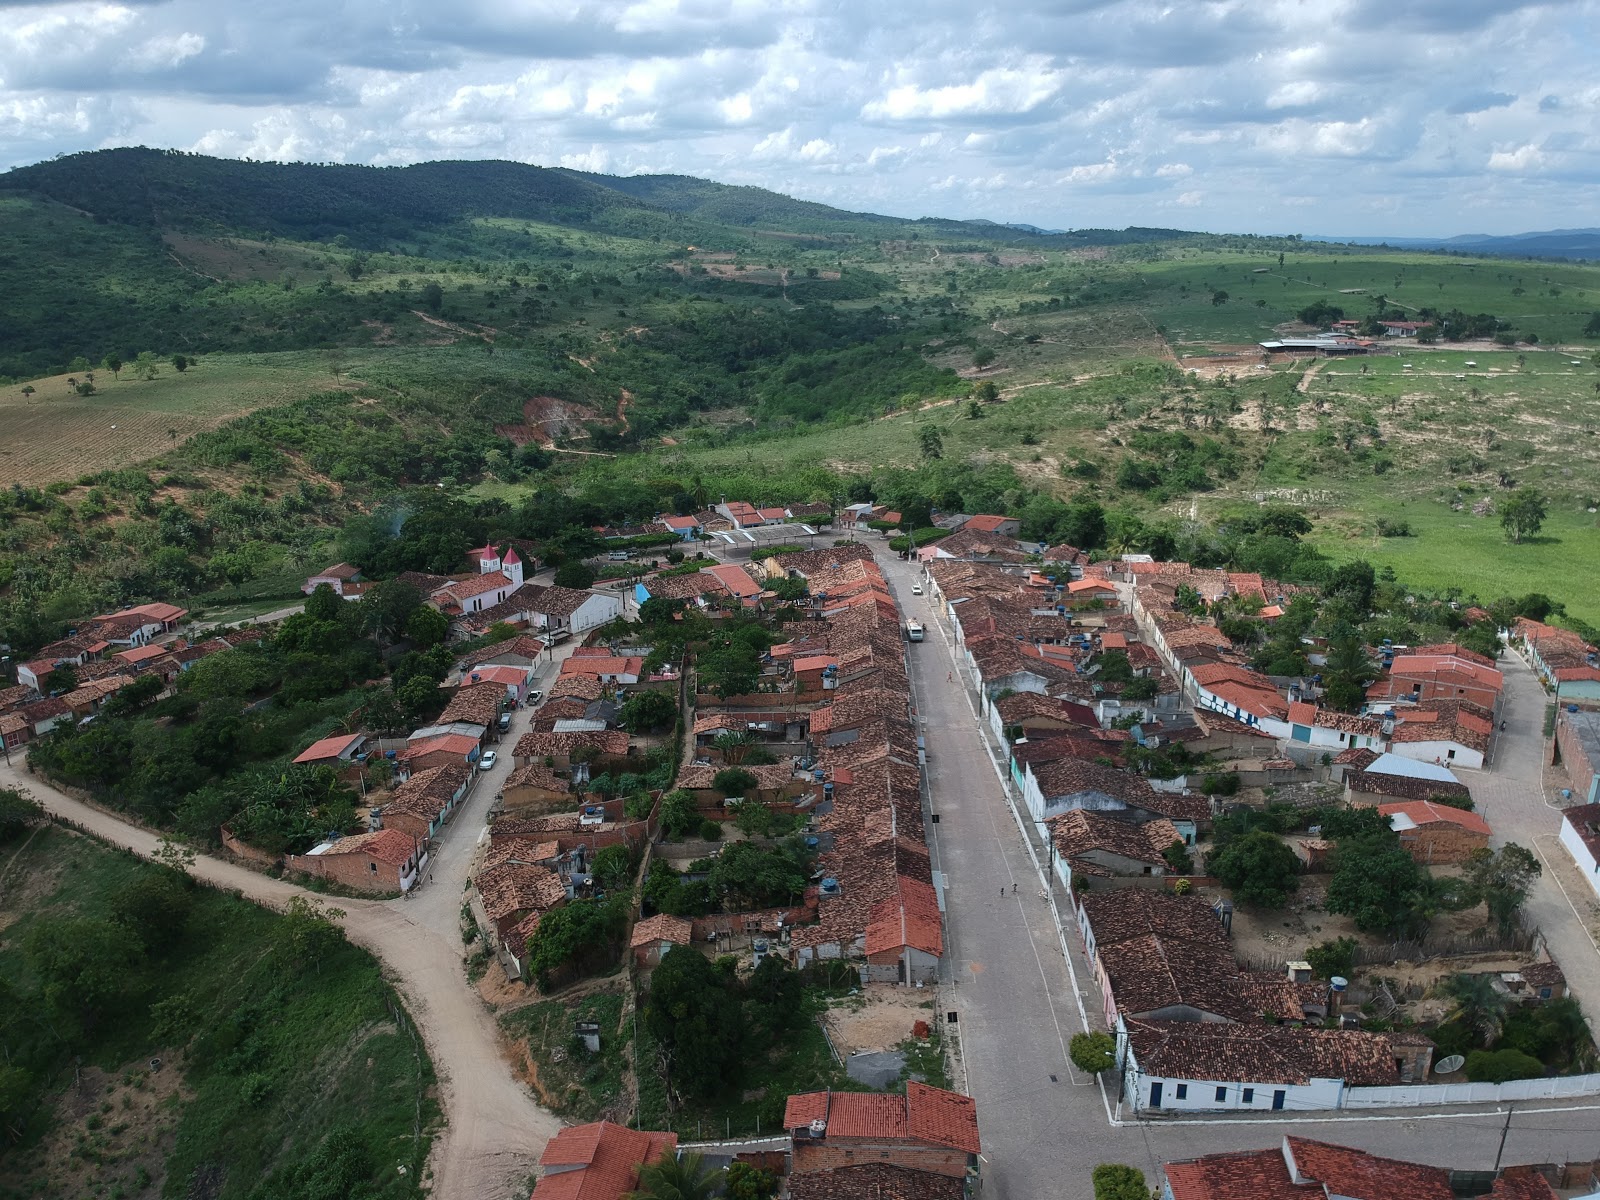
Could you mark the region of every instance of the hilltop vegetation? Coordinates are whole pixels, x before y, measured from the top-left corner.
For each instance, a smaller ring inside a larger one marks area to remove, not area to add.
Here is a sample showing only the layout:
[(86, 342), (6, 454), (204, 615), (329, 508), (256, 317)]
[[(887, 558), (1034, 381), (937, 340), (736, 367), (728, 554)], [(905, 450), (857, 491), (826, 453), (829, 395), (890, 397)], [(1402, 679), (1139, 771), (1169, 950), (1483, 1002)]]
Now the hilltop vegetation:
[(0, 1197), (91, 1195), (216, 1197), (220, 1200), (304, 1200), (335, 1195), (391, 1200), (416, 1196), (437, 1115), (431, 1063), (376, 962), (308, 906), (280, 915), (198, 885), (171, 867), (148, 864), (63, 831), (47, 827), (6, 847), (9, 878), (0, 913), (0, 1037), (6, 1052), (0, 1071), (0, 1146), (4, 1151)]
[[(159, 151), (121, 150), (66, 157), (0, 177), (0, 256), (14, 281), (14, 317), (0, 333), (9, 439), (0, 463), (14, 489), (0, 497), (0, 638), (25, 651), (85, 612), (155, 595), (211, 603), (292, 593), (295, 577), (351, 545), (339, 533), (354, 517), (380, 509), (392, 526), (418, 507), (416, 488), (464, 496), (487, 534), (550, 537), (566, 527), (647, 518), (723, 494), (775, 499), (893, 498), (901, 504), (1031, 513), (1030, 534), (1083, 532), (1059, 513), (1100, 505), (1108, 551), (1194, 538), (1188, 525), (1264, 499), (1300, 506), (1314, 527), (1306, 540), (1335, 559), (1367, 557), (1425, 588), (1498, 596), (1506, 553), (1494, 519), (1471, 515), (1515, 486), (1536, 485), (1551, 501), (1545, 531), (1513, 552), (1576, 615), (1600, 619), (1582, 575), (1598, 563), (1592, 495), (1600, 401), (1591, 356), (1546, 348), (1591, 344), (1600, 280), (1596, 267), (1144, 229), (1041, 234), (975, 221), (900, 221), (682, 177), (615, 178), (506, 163), (439, 163), (396, 169), (227, 162)], [(1253, 343), (1321, 321), (1439, 313), (1443, 331), (1489, 331), (1511, 347), (1446, 342), (1404, 360), (1260, 365)], [(942, 460), (924, 457), (922, 431), (942, 435)], [(130, 367), (145, 352), (155, 377)]]

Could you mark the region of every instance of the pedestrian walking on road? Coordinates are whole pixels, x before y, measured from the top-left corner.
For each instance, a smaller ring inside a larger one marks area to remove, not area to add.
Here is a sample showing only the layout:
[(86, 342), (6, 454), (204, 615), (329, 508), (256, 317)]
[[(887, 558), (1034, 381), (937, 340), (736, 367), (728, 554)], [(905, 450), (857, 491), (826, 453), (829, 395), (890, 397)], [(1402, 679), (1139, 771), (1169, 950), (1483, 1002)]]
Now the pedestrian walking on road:
[(1016, 894), (1017, 892), (1018, 885), (1014, 882), (1012, 886), (1012, 894)]
[(953, 682), (953, 672), (947, 672), (947, 682)]
[(1002, 884), (1000, 895), (1004, 898), (1006, 894), (1006, 890)]

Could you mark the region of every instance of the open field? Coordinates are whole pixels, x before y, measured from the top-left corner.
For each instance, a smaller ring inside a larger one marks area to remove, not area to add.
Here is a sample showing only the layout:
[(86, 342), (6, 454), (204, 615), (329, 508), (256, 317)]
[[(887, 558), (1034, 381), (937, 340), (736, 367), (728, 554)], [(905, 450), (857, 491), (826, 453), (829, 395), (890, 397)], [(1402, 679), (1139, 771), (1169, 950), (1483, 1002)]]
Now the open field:
[(83, 398), (68, 387), (66, 374), (32, 380), (33, 396), (23, 396), (20, 383), (0, 390), (0, 423), (6, 434), (0, 441), (0, 481), (40, 485), (134, 464), (156, 456), (198, 432), (213, 429), (240, 415), (346, 384), (332, 375), (326, 358), (316, 351), (278, 354), (209, 355), (180, 374), (165, 360), (155, 380), (139, 380), (126, 365), (119, 379), (103, 368), (94, 371), (95, 394)]

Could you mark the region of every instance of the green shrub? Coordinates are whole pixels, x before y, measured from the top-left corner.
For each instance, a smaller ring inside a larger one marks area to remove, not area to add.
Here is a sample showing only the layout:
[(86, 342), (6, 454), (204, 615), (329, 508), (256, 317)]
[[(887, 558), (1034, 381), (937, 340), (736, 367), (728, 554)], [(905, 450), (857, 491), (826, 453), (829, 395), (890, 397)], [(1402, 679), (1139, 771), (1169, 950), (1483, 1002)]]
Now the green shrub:
[(1545, 1069), (1539, 1060), (1519, 1050), (1506, 1049), (1497, 1051), (1477, 1050), (1468, 1054), (1465, 1069), (1470, 1082), (1500, 1083), (1514, 1080), (1543, 1077)]
[(702, 821), (699, 828), (699, 833), (702, 840), (711, 841), (721, 841), (723, 831), (720, 823), (715, 820), (708, 818)]

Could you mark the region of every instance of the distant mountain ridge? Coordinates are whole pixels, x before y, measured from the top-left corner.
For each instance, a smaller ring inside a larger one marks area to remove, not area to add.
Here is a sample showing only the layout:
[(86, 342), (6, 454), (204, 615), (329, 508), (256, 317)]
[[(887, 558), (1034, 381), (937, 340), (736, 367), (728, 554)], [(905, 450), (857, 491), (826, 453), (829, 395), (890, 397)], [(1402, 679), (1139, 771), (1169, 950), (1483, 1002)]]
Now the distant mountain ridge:
[(1457, 250), (1478, 255), (1509, 257), (1565, 258), (1588, 260), (1600, 259), (1600, 228), (1580, 228), (1530, 232), (1513, 235), (1464, 234), (1446, 238), (1349, 237), (1317, 237), (1319, 241), (1377, 246), (1382, 245), (1404, 249), (1436, 249)]
[(445, 160), (400, 167), (269, 162), (213, 158), (184, 152), (137, 147), (85, 152), (14, 169), (0, 176), (0, 192), (27, 193), (72, 206), (99, 219), (139, 227), (271, 235), (317, 242), (342, 237), (353, 247), (378, 248), (414, 237), (420, 228), (435, 228), (484, 217), (511, 218), (694, 240), (695, 224), (793, 236), (896, 238), (933, 234), (946, 239), (999, 240), (1051, 245), (1112, 244), (1192, 236), (1181, 231), (1152, 229), (1044, 231), (1031, 226), (927, 217), (911, 219), (842, 210), (755, 187), (728, 185), (683, 175), (612, 176), (498, 160)]

